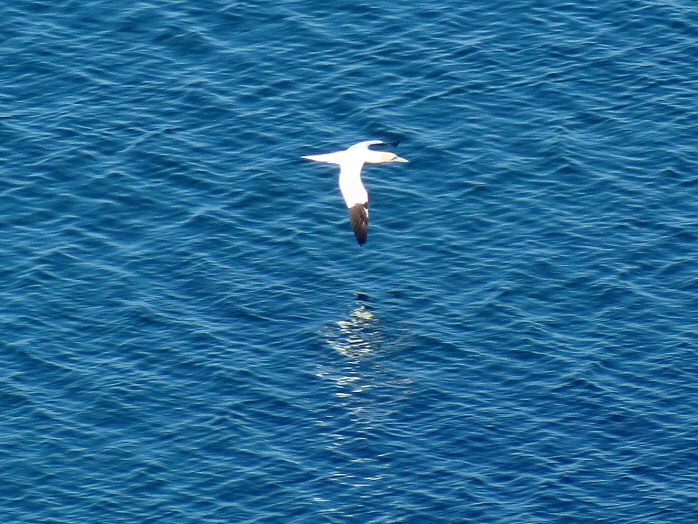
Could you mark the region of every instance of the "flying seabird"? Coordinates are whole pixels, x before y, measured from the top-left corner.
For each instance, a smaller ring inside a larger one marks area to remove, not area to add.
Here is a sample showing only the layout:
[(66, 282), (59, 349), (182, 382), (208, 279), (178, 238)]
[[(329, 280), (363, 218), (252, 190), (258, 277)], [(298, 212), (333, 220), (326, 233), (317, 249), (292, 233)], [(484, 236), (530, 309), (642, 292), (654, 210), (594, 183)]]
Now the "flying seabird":
[(368, 148), (373, 145), (385, 144), (379, 140), (370, 140), (358, 143), (342, 151), (324, 154), (303, 156), (302, 158), (317, 162), (336, 164), (340, 166), (339, 184), (341, 192), (349, 210), (350, 220), (354, 233), (359, 245), (363, 245), (367, 241), (369, 215), (368, 210), (368, 194), (361, 180), (361, 172), (364, 164), (375, 164), (395, 162), (409, 162), (392, 152), (376, 151)]

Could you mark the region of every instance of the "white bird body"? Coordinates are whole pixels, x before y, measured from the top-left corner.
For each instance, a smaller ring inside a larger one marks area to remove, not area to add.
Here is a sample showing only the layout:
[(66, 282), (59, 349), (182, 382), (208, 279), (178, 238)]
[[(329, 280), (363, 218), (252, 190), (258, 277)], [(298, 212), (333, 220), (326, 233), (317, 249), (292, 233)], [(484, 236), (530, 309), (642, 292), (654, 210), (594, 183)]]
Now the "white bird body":
[(361, 245), (366, 242), (368, 230), (368, 194), (361, 180), (361, 174), (364, 164), (375, 164), (395, 162), (409, 162), (405, 159), (390, 152), (379, 151), (368, 149), (372, 145), (384, 144), (378, 140), (370, 140), (358, 143), (342, 151), (324, 154), (303, 156), (302, 158), (317, 162), (336, 164), (340, 166), (339, 185), (342, 194), (350, 214), (350, 219), (357, 241)]

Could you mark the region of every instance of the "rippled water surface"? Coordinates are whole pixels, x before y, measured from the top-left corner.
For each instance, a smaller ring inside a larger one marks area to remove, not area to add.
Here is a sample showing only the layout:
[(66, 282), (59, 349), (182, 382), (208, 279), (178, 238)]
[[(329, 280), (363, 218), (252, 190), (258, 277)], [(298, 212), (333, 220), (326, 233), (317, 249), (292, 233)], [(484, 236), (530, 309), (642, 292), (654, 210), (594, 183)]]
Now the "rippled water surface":
[[(196, 1), (19, 1), (7, 4), (0, 19), (0, 258), (0, 519), (4, 522), (358, 522), (695, 522), (698, 493), (698, 11), (692, 1), (526, 2)], [(372, 197), (369, 243), (357, 246), (337, 184), (336, 168), (301, 161), (301, 155), (334, 151), (373, 137), (384, 140), (411, 163), (368, 167), (363, 176)]]

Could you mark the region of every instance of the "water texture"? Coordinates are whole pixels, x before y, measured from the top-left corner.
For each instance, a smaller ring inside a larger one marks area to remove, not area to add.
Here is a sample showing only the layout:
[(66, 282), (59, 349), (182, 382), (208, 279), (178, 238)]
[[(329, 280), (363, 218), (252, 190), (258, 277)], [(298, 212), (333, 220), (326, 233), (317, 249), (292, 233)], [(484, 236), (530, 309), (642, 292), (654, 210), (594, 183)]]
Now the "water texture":
[[(687, 0), (401, 2), (235, 1), (18, 1), (5, 4), (0, 26), (0, 521), (56, 523), (233, 522), (421, 523), (434, 522), (694, 522), (698, 498), (698, 97), (698, 10)], [(411, 163), (368, 167), (363, 176), (371, 195), (371, 228), (366, 246), (356, 245), (333, 167), (303, 162), (302, 155), (333, 151), (378, 137)]]

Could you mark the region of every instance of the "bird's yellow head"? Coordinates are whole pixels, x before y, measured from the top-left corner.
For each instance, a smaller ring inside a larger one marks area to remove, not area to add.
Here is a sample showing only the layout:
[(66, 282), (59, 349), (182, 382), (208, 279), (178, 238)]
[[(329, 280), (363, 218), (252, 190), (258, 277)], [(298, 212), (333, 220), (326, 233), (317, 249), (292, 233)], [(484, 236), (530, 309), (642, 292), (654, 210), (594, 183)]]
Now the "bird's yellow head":
[(396, 162), (407, 163), (407, 160), (391, 152), (371, 151), (371, 153), (378, 153), (374, 157), (367, 160), (368, 163), (387, 163)]

